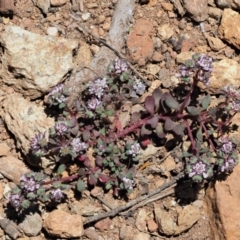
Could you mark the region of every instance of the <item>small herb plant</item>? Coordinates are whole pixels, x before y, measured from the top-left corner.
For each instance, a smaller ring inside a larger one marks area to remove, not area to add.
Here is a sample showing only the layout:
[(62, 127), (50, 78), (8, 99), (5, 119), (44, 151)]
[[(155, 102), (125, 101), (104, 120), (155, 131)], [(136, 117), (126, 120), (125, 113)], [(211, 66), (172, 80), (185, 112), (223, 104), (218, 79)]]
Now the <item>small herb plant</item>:
[[(76, 181), (76, 189), (81, 192), (89, 185), (94, 186), (101, 183), (106, 190), (113, 189), (114, 195), (118, 196), (122, 192), (131, 192), (134, 186), (135, 166), (142, 148), (146, 147), (149, 143), (155, 144), (164, 143), (167, 138), (167, 134), (172, 134), (175, 138), (178, 145), (186, 141), (190, 141), (190, 146), (187, 151), (183, 151), (182, 158), (185, 164), (186, 175), (194, 181), (199, 182), (212, 180), (222, 173), (230, 173), (239, 161), (236, 150), (237, 146), (235, 139), (231, 139), (228, 134), (231, 129), (231, 120), (240, 109), (240, 93), (232, 86), (227, 86), (219, 93), (221, 101), (214, 106), (211, 102), (212, 98), (209, 93), (200, 90), (197, 83), (201, 82), (208, 86), (211, 73), (213, 69), (211, 58), (205, 55), (196, 54), (181, 67), (179, 77), (184, 81), (179, 87), (168, 92), (164, 92), (159, 88), (154, 90), (152, 95), (146, 97), (144, 104), (145, 111), (132, 113), (129, 125), (123, 129), (117, 115), (123, 105), (127, 101), (138, 103), (142, 94), (146, 92), (146, 86), (129, 71), (127, 63), (117, 58), (109, 67), (106, 75), (91, 82), (87, 85), (80, 99), (76, 101), (74, 106), (70, 108), (66, 103), (71, 92), (62, 85), (57, 86), (49, 92), (48, 99), (49, 106), (59, 106), (59, 113), (55, 125), (49, 132), (36, 135), (30, 142), (32, 153), (39, 157), (46, 156), (54, 157), (58, 167), (52, 179), (41, 172), (37, 173), (31, 172), (23, 176), (18, 187), (11, 192), (10, 203), (19, 210), (28, 208), (32, 202), (39, 200), (46, 202), (53, 200), (60, 202), (64, 197), (64, 191), (70, 187), (67, 182)], [(75, 174), (65, 177), (61, 177), (64, 171), (70, 172), (70, 168), (74, 163), (78, 169)]]

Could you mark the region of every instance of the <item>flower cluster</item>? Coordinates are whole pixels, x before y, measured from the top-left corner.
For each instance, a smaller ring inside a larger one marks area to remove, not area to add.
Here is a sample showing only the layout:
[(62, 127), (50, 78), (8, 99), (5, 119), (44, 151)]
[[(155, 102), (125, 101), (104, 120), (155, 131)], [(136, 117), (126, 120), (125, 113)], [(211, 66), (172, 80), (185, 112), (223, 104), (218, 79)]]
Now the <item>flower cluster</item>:
[(113, 65), (113, 70), (116, 74), (120, 75), (128, 70), (128, 66), (126, 62), (125, 62), (120, 59), (115, 59)]
[(210, 162), (210, 159), (206, 157), (201, 157), (193, 156), (188, 160), (188, 164), (186, 170), (189, 177), (191, 178), (195, 181), (201, 182), (203, 180), (201, 179), (206, 179), (212, 177), (213, 173), (213, 169)]
[(224, 87), (223, 87), (222, 91), (223, 93), (226, 97), (227, 98), (226, 101), (229, 102), (230, 109), (234, 111), (239, 112), (240, 110), (240, 93), (238, 89), (232, 85), (229, 84)]
[(212, 58), (204, 54), (198, 55), (200, 54), (196, 54), (192, 56), (192, 59), (185, 61), (185, 64), (180, 67), (180, 75), (182, 79), (182, 80), (189, 81), (190, 77), (194, 76), (194, 75), (197, 71), (198, 75), (198, 80), (204, 83), (206, 86), (209, 85), (209, 79), (213, 70), (213, 67), (212, 62), (213, 62)]
[(125, 177), (122, 178), (122, 179), (125, 189), (130, 190), (132, 190), (134, 185), (134, 180), (129, 179)]
[(143, 95), (143, 93), (144, 93), (146, 89), (146, 85), (141, 81), (138, 79), (137, 78), (133, 85), (134, 92), (133, 90), (132, 93), (129, 95), (132, 97), (138, 97), (138, 95)]
[(88, 147), (86, 143), (81, 141), (80, 138), (74, 138), (71, 143), (71, 145), (73, 149), (76, 153), (78, 153), (82, 151), (87, 149)]
[(48, 144), (46, 137), (45, 138), (45, 133), (38, 133), (40, 134), (36, 134), (34, 138), (31, 139), (30, 144), (31, 149), (34, 154), (38, 156), (41, 156), (45, 154), (47, 150), (46, 151), (47, 146), (47, 142)]
[(236, 145), (237, 147), (236, 140), (234, 139), (231, 140), (227, 137), (222, 137), (220, 140), (220, 141), (217, 153), (218, 154), (218, 158), (217, 163), (218, 167), (221, 172), (232, 172), (233, 168), (238, 164), (238, 157), (236, 153)]
[(94, 81), (90, 82), (88, 86), (88, 89), (90, 93), (91, 94), (99, 98), (100, 100), (101, 98), (104, 93), (105, 88), (107, 88), (107, 83), (105, 78), (99, 78)]
[(133, 143), (128, 151), (128, 154), (133, 156), (134, 157), (135, 157), (140, 154), (140, 152), (141, 148), (139, 143), (134, 143), (134, 145)]
[(62, 191), (68, 188), (67, 186), (62, 184), (59, 182), (54, 183), (50, 188), (44, 187), (43, 188), (44, 182), (45, 178), (46, 180), (46, 175), (41, 172), (36, 173), (34, 172), (29, 172), (21, 177), (19, 187), (16, 188), (12, 190), (11, 194), (9, 197), (9, 201), (12, 206), (18, 210), (25, 209), (29, 207), (32, 203), (37, 202), (37, 200), (45, 201), (49, 201), (51, 199), (57, 202), (61, 201), (61, 200), (64, 196), (63, 192)]
[(56, 86), (49, 92), (48, 97), (48, 103), (51, 105), (56, 105), (63, 104), (61, 105), (65, 106), (64, 103), (66, 102), (67, 98), (67, 97), (69, 94), (67, 90), (67, 88), (65, 88), (63, 84), (61, 84)]

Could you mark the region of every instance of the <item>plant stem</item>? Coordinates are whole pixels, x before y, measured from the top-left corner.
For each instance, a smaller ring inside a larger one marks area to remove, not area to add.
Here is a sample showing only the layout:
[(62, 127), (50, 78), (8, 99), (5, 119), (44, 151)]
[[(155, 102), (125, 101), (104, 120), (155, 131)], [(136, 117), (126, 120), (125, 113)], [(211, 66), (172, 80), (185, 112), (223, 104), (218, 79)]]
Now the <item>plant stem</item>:
[(192, 146), (192, 150), (193, 150), (195, 156), (197, 154), (197, 150), (195, 141), (193, 137), (192, 132), (190, 128), (189, 124), (187, 120), (184, 120), (188, 133)]

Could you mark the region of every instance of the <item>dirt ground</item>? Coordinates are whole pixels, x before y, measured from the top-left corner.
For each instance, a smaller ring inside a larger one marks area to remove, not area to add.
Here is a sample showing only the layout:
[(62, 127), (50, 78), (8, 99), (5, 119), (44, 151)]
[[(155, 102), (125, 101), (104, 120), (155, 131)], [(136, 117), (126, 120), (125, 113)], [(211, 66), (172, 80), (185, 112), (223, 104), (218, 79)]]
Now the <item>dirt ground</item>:
[[(194, 21), (186, 15), (182, 17), (171, 2), (167, 0), (140, 0), (135, 3), (134, 15), (129, 24), (129, 32), (124, 36), (125, 46), (121, 52), (149, 82), (160, 81), (163, 88), (172, 88), (177, 70), (176, 56), (180, 53), (190, 51), (207, 53), (215, 59), (220, 59), (226, 56), (231, 56), (234, 60), (239, 61), (236, 50), (230, 45), (218, 51), (213, 51), (209, 46), (204, 33), (208, 33), (215, 37), (219, 24), (219, 20), (210, 17), (202, 24)], [(155, 240), (161, 239), (192, 240), (204, 240), (211, 239), (210, 224), (207, 213), (204, 207), (204, 199), (205, 189), (196, 189), (196, 185), (191, 185), (186, 188), (168, 195), (128, 213), (124, 216), (117, 216), (103, 220), (85, 227), (85, 234), (79, 239), (104, 240), (132, 239)], [(112, 17), (118, 0), (80, 0), (64, 1), (67, 3), (57, 7), (51, 6), (47, 14), (45, 14), (29, 0), (17, 0), (12, 7), (14, 1), (10, 0), (6, 7), (0, 0), (0, 10), (5, 8), (5, 12), (0, 18), (0, 32), (4, 31), (5, 27), (10, 24), (18, 26), (31, 32), (43, 35), (48, 35), (51, 27), (57, 28), (58, 36), (68, 39), (75, 39), (81, 43), (86, 42), (90, 47), (93, 56), (97, 53), (102, 45), (89, 35), (83, 33), (75, 28), (77, 22), (100, 38), (105, 39), (111, 26)], [(76, 207), (76, 201), (86, 205), (85, 217), (109, 210), (104, 202), (113, 207), (121, 206), (127, 202), (155, 189), (171, 179), (182, 169), (182, 165), (177, 159), (177, 150), (172, 151), (167, 161), (159, 162), (169, 153), (163, 148), (159, 148), (153, 155), (145, 159), (143, 163), (139, 165), (139, 173), (137, 177), (138, 186), (127, 199), (118, 199), (114, 198), (111, 191), (103, 193), (97, 188), (84, 192), (82, 198), (71, 197), (67, 203), (59, 204), (58, 209), (68, 210)], [(200, 218), (189, 230), (182, 232), (176, 236), (167, 236), (157, 230), (154, 210), (156, 206), (164, 209), (177, 221), (177, 213), (192, 203), (199, 208)], [(143, 21), (142, 29), (150, 29), (149, 36), (154, 46), (149, 46), (147, 41), (144, 43), (151, 53), (151, 57), (146, 55), (149, 53), (134, 53), (134, 39), (127, 39), (139, 21)], [(11, 154), (21, 159), (22, 155), (16, 145), (14, 137), (8, 130), (2, 121), (0, 121), (0, 142), (6, 142), (11, 148)], [(19, 239), (60, 239), (51, 236), (43, 229), (37, 236), (31, 237), (24, 236), (24, 232)], [(1, 213), (6, 208), (7, 199), (1, 198)], [(13, 92), (12, 88), (2, 84), (1, 91)], [(0, 229), (0, 239), (10, 239), (4, 231)], [(10, 182), (2, 176), (1, 181), (3, 187)], [(164, 41), (162, 35), (167, 35), (173, 30), (172, 36)], [(164, 31), (158, 29), (164, 24), (168, 25)], [(187, 185), (187, 180), (182, 183)], [(158, 161), (154, 161), (157, 157)]]

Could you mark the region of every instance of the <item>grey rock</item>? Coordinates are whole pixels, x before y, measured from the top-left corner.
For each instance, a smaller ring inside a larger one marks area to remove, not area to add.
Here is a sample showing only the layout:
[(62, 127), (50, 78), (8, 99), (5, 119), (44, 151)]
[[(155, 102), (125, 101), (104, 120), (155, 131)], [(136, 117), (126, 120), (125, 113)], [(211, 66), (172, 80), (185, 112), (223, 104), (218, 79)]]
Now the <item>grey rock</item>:
[(77, 41), (61, 38), (56, 38), (49, 36), (43, 36), (26, 31), (19, 27), (8, 25), (3, 33), (1, 34), (0, 41), (5, 50), (2, 59), (2, 63), (3, 67), (1, 68), (0, 75), (4, 83), (11, 85), (18, 92), (33, 99), (37, 98), (48, 92), (50, 88), (63, 81), (66, 76), (73, 66), (72, 58), (73, 50), (78, 47)]
[(36, 213), (32, 215), (27, 215), (24, 220), (20, 225), (20, 226), (24, 232), (27, 236), (37, 236), (40, 231), (41, 231), (42, 227), (42, 219), (40, 215)]
[(240, 7), (240, 1), (238, 0), (217, 0), (215, 1), (217, 6), (221, 8), (229, 8), (238, 9), (239, 11)]
[(50, 0), (33, 0), (33, 2), (38, 8), (42, 10), (43, 13), (47, 14), (49, 10), (50, 6)]
[(183, 0), (183, 6), (188, 13), (189, 13), (191, 18), (195, 21), (197, 22), (201, 22), (205, 21), (208, 17), (208, 1), (206, 0)]

